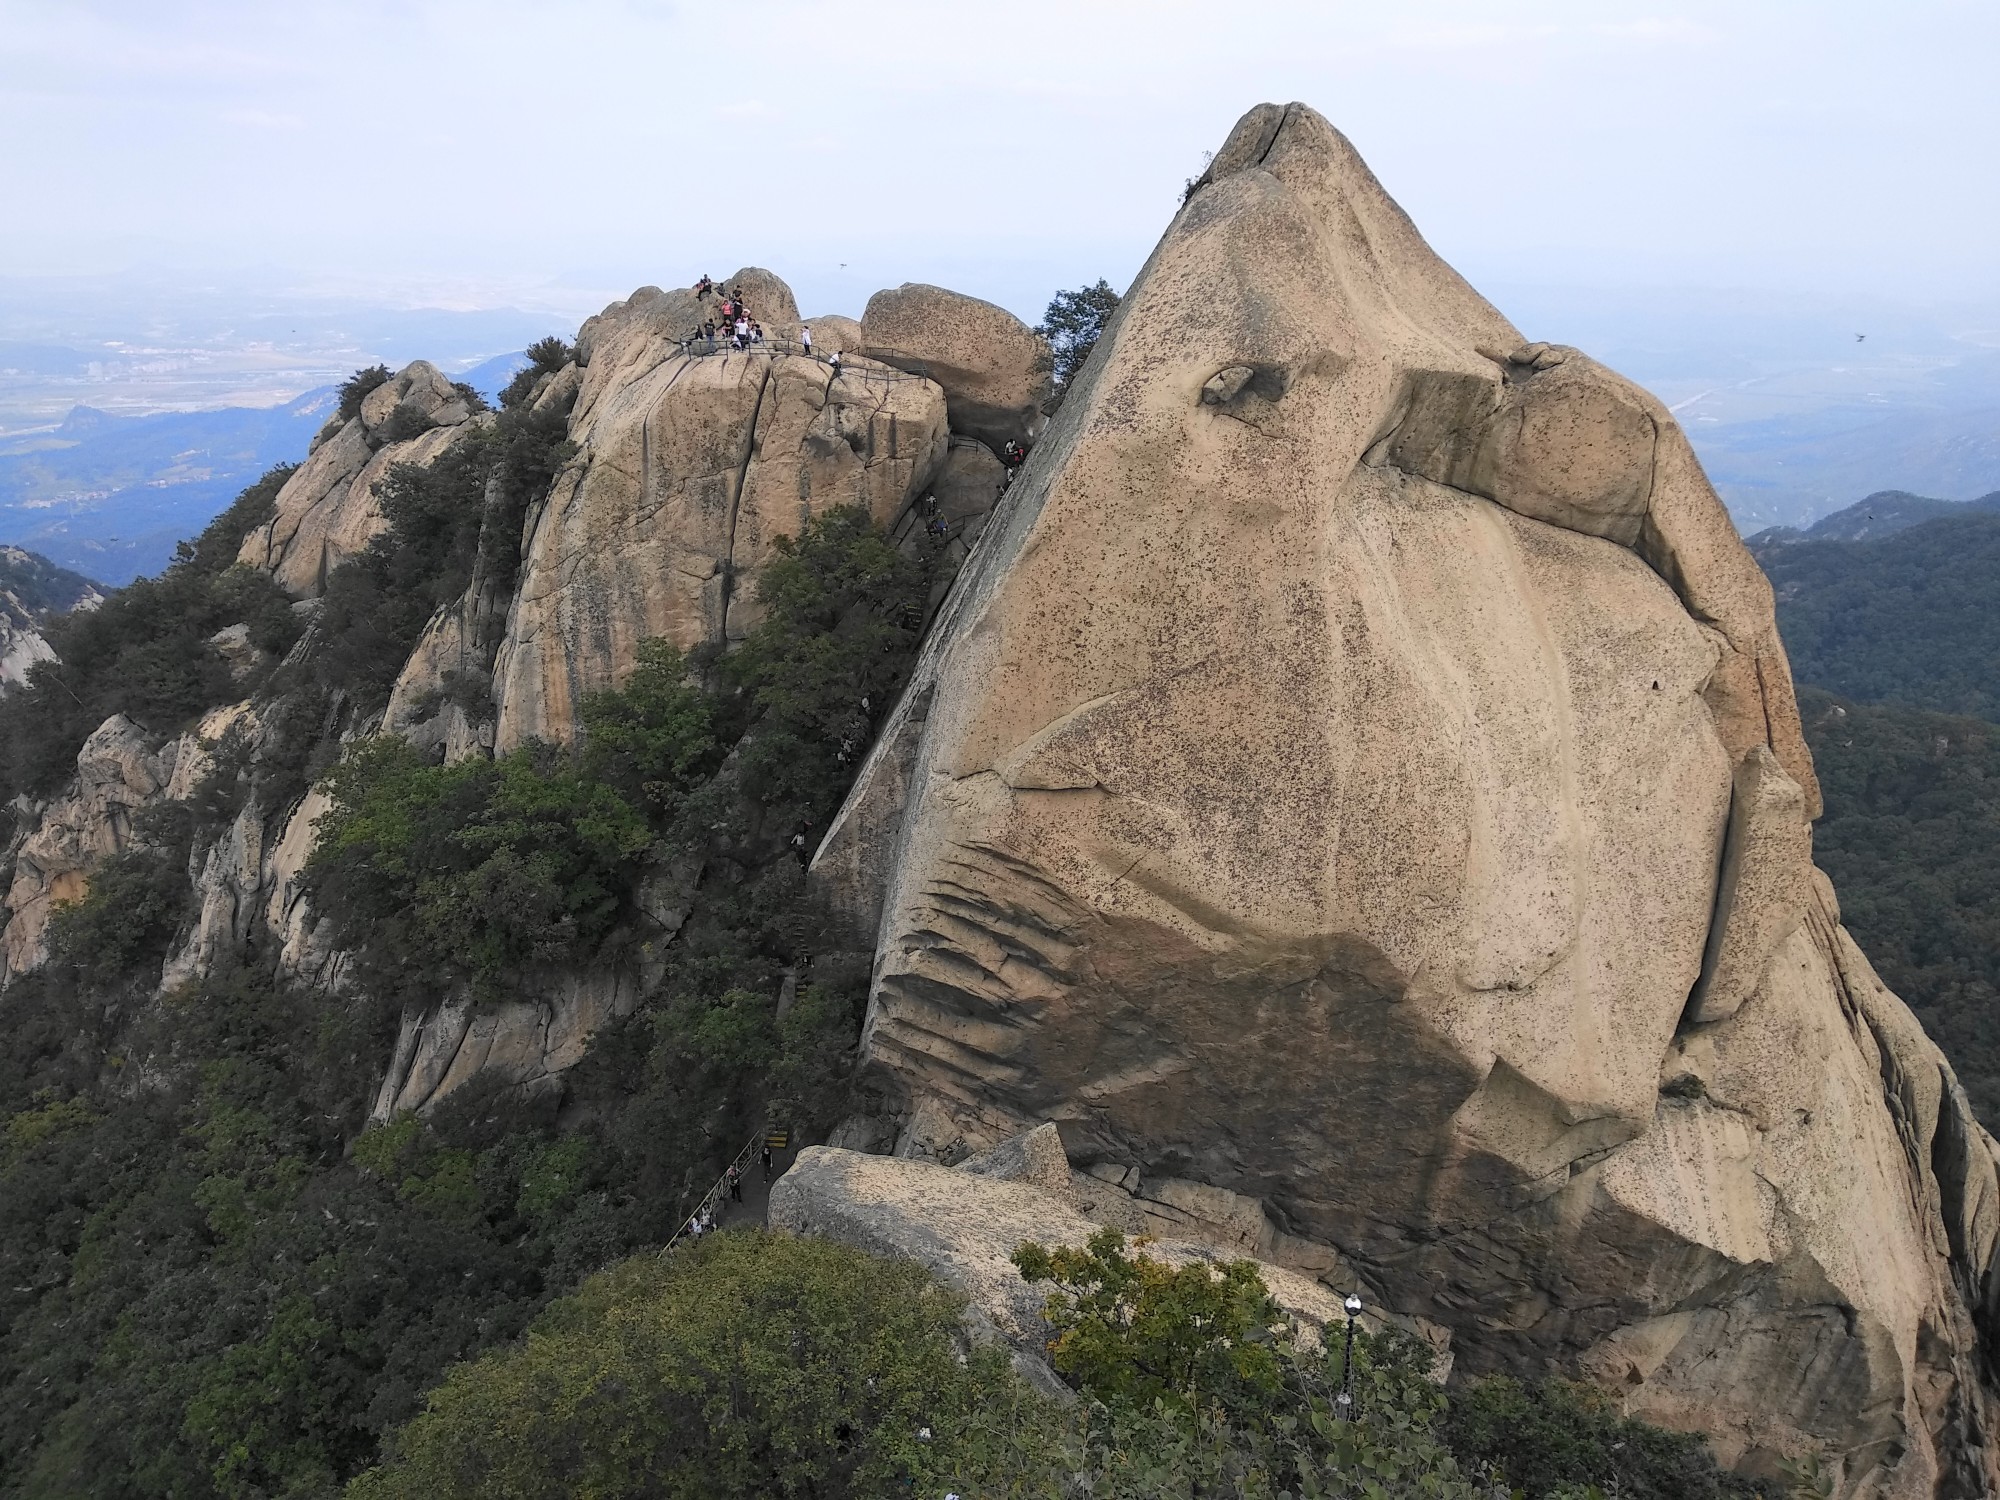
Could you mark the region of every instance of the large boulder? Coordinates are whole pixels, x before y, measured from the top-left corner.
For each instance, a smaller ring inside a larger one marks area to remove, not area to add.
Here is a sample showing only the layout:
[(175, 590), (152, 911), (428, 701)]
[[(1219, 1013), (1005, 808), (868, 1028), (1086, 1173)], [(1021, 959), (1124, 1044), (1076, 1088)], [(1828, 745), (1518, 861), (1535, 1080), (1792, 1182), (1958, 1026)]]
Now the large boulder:
[(936, 381), (946, 392), (952, 429), (992, 444), (1031, 439), (1041, 428), (1040, 404), (1050, 392), (1052, 363), (1047, 342), (1009, 312), (982, 300), (926, 284), (910, 283), (871, 296), (860, 324), (867, 356)]
[[(1029, 1173), (999, 1174), (817, 1146), (803, 1150), (795, 1163), (772, 1187), (768, 1215), (772, 1228), (837, 1240), (879, 1255), (915, 1260), (966, 1296), (983, 1324), (1025, 1354), (1041, 1356), (1050, 1331), (1043, 1314), (1050, 1289), (1024, 1280), (1010, 1258), (1024, 1242), (1079, 1247), (1106, 1224), (1074, 1203), (1065, 1188), (1052, 1188)], [(1312, 1334), (1344, 1317), (1339, 1292), (1284, 1266), (1261, 1262), (1258, 1269), (1281, 1307)], [(1152, 1237), (1144, 1248), (1148, 1256), (1175, 1266), (1217, 1258), (1210, 1247), (1181, 1239)]]
[[(639, 641), (662, 636), (685, 648), (740, 638), (757, 620), (756, 583), (777, 542), (829, 508), (856, 504), (887, 526), (922, 492), (946, 454), (946, 396), (933, 382), (866, 360), (849, 361), (837, 377), (825, 363), (775, 351), (689, 353), (682, 344), (703, 313), (693, 292), (648, 289), (589, 321), (578, 341), (582, 372), (569, 432), (581, 450), (528, 519), (521, 574), (494, 670), (498, 749), (532, 738), (565, 740), (574, 735), (580, 696), (618, 683), (634, 664)], [(786, 307), (791, 298), (766, 285), (758, 295)]]
[(265, 571), (296, 597), (318, 597), (331, 570), (361, 552), (386, 526), (375, 489), (395, 464), (433, 464), (464, 432), (471, 414), (448, 380), (430, 362), (417, 360), (365, 397), (359, 414), (317, 443), (303, 464), (289, 477), (276, 498), (272, 519), (245, 535), (237, 561)]
[(1945, 1061), (1853, 946), (1807, 860), (1818, 797), (1765, 584), (1670, 415), (1653, 397), (1574, 351), (1528, 342), (1434, 255), (1337, 131), (1300, 105), (1258, 107), (1232, 133), (1118, 309), (1089, 368), (995, 513), (815, 868), (842, 909), (880, 926), (864, 1054), (904, 1153), (990, 1146), (1045, 1120), (1092, 1175), (1176, 1179), (1193, 1206), (1208, 1187), (1365, 1280), (1372, 1299), (1450, 1328), (1471, 1369), (1587, 1371), (1616, 1387), (1634, 1414), (1711, 1432), (1725, 1461), (1768, 1474), (1786, 1456), (1831, 1452), (1844, 1495), (1984, 1494), (2000, 1485), (1991, 1433), (1996, 1162)]

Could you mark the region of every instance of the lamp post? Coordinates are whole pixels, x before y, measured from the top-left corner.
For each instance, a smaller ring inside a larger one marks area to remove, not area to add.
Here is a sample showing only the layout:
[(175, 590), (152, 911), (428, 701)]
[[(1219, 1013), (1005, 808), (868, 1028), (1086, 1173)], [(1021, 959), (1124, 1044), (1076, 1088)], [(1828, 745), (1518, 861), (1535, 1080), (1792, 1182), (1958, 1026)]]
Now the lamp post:
[(1358, 1294), (1350, 1293), (1344, 1299), (1343, 1305), (1347, 1318), (1342, 1386), (1336, 1401), (1336, 1419), (1351, 1420), (1353, 1403), (1352, 1392), (1352, 1364), (1357, 1318), (1363, 1307), (1362, 1300)]

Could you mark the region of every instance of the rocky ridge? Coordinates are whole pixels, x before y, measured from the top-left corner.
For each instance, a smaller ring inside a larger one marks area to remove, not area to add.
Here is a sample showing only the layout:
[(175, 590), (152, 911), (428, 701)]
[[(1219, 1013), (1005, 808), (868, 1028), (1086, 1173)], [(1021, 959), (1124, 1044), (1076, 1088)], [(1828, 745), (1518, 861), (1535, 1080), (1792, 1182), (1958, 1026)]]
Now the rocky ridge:
[(473, 415), (467, 404), (434, 366), (419, 359), (366, 395), (358, 415), (315, 438), (306, 460), (279, 491), (274, 518), (245, 537), (238, 558), (242, 563), (269, 573), (296, 597), (314, 597), (323, 591), (327, 574), (340, 563), (359, 554), (385, 526), (375, 491), (396, 463), (431, 464), (450, 446)]
[[(748, 352), (694, 350), (688, 340), (719, 299), (645, 287), (583, 325), (572, 364), (541, 376), (529, 406), (566, 426), (575, 453), (524, 521), (519, 571), (501, 579), (478, 567), (464, 595), (430, 620), (379, 715), (338, 717), (321, 728), (330, 743), (386, 731), (446, 758), (494, 754), (533, 739), (573, 742), (579, 697), (623, 680), (643, 639), (662, 636), (685, 648), (738, 639), (754, 620), (753, 585), (777, 538), (829, 507), (859, 504), (910, 547), (922, 537), (921, 497), (953, 527), (946, 561), (962, 561), (1002, 488), (1002, 465), (985, 445), (949, 425), (946, 386), (852, 352), (838, 370), (799, 351), (793, 294), (772, 272), (748, 267), (726, 280), (757, 312), (768, 342)], [(145, 808), (189, 797), (219, 760), (255, 770), (275, 749), (287, 702), (267, 694), (216, 710), (180, 736), (164, 737), (121, 717), (106, 722), (81, 750), (75, 782), (17, 819), (0, 940), (0, 984), (47, 961), (50, 910), (86, 894), (93, 871), (134, 845), (133, 819)], [(352, 418), (329, 426), (278, 492), (271, 519), (247, 533), (237, 559), (280, 582), (311, 620), (330, 573), (386, 528), (378, 488), (396, 464), (430, 465), (494, 418), (474, 412), (437, 368), (420, 359), (369, 392)], [(531, 1092), (556, 1088), (599, 1025), (632, 1009), (643, 976), (626, 967), (540, 976), (524, 998), (489, 1008), (453, 992), (406, 1013), (382, 1071), (374, 1117), (430, 1107), (476, 1077)], [(311, 790), (276, 807), (248, 798), (219, 833), (190, 850), (188, 872), (196, 916), (176, 940), (159, 979), (162, 991), (204, 976), (225, 956), (266, 945), (289, 976), (322, 986), (343, 983), (349, 967), (301, 896), (299, 880), (326, 800)], [(929, 288), (935, 333), (906, 318), (900, 334), (917, 354), (946, 349), (965, 320), (1008, 323), (1014, 361), (1039, 341), (1017, 319), (977, 300)], [(643, 901), (668, 936), (677, 922), (671, 891)], [(960, 351), (946, 378), (985, 379)], [(842, 319), (820, 320), (839, 350)], [(318, 649), (310, 625), (295, 658)]]

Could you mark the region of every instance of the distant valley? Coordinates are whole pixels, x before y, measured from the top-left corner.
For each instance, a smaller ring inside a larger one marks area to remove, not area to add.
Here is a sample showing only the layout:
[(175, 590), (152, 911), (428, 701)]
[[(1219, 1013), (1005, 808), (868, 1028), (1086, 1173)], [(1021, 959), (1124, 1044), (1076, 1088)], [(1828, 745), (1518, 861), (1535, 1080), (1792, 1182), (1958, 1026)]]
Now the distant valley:
[(2000, 493), (1957, 505), (1898, 492), (1884, 492), (1822, 520), (1804, 532), (1778, 528), (1752, 536), (1748, 544), (1776, 591), (1780, 624), (1797, 679), (1855, 699), (2000, 720), (2000, 558)]
[(1748, 540), (1776, 589), (1778, 619), (1800, 690), (1802, 717), (1827, 807), (1814, 830), (1814, 854), (1840, 891), (1844, 919), (1887, 983), (1905, 999), (1952, 1060), (1979, 1116), (1992, 1128), (2000, 1123), (2000, 610), (2000, 493), (1957, 504), (1890, 490), (1823, 518), (1805, 531), (1777, 527)]
[(298, 461), (334, 406), (332, 390), (315, 391), (279, 407), (120, 417), (79, 405), (53, 432), (0, 441), (0, 540), (27, 548), (101, 582), (116, 585), (163, 569), (180, 539), (199, 532), (247, 483), (274, 464)]

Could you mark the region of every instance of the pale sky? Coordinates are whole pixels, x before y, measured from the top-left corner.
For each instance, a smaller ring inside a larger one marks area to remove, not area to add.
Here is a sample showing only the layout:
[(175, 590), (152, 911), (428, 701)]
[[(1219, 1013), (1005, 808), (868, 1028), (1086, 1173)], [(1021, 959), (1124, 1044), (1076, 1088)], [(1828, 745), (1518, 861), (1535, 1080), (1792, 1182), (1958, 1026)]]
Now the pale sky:
[(908, 279), (938, 280), (1035, 314), (1050, 288), (1104, 275), (1122, 286), (1172, 215), (1179, 189), (1243, 111), (1260, 100), (1305, 100), (1347, 133), (1434, 245), (1474, 280), (1757, 288), (1922, 300), (1992, 300), (2000, 264), (2000, 7), (1991, 0), (1723, 0), (1694, 3), (1275, 0), (764, 0), (686, 5), (639, 0), (412, 0), (408, 3), (0, 0), (0, 275), (95, 272), (277, 273), (461, 304), (559, 303), (763, 263), (793, 282), (807, 311), (857, 310), (870, 289)]

